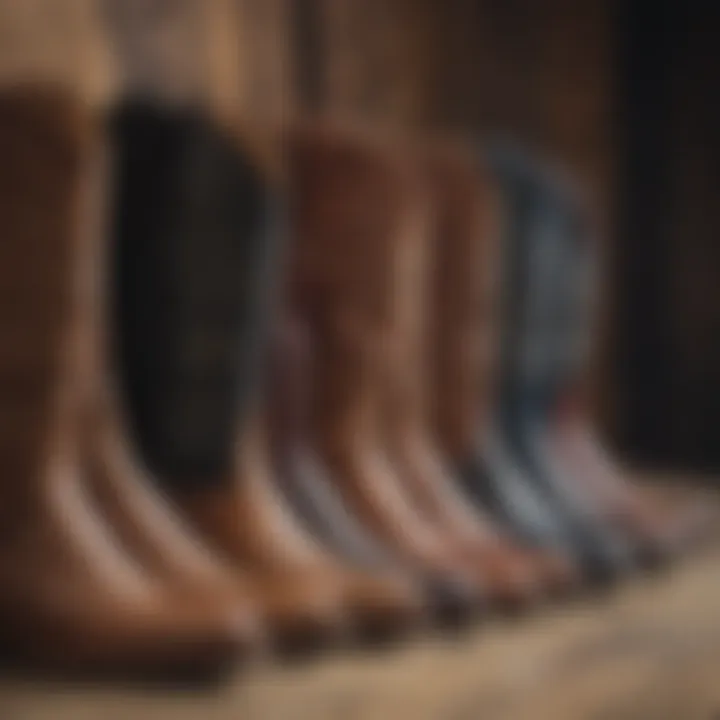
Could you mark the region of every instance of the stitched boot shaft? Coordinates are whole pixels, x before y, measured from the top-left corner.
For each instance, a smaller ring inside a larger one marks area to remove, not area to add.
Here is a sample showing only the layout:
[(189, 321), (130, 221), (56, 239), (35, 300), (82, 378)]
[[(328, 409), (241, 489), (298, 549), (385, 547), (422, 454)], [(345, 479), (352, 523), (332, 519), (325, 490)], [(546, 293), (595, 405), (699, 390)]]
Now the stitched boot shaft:
[(221, 476), (230, 466), (232, 446), (258, 376), (278, 253), (279, 220), (262, 177), (233, 139), (219, 130), (197, 110), (164, 108), (141, 100), (129, 100), (117, 110), (113, 119), (116, 173), (116, 200), (114, 210), (117, 340), (121, 380), (140, 447), (150, 467), (169, 483), (194, 486)]

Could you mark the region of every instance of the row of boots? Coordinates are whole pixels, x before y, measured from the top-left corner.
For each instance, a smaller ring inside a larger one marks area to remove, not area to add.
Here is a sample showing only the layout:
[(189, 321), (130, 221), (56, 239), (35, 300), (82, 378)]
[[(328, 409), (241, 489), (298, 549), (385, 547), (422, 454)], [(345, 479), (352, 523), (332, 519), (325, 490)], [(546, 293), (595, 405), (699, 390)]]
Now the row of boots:
[(171, 107), (131, 97), (106, 114), (90, 109), (62, 87), (29, 85), (0, 90), (0, 613), (0, 648), (13, 665), (57, 672), (151, 676), (215, 673), (268, 648), (291, 652), (347, 641), (386, 641), (431, 626), (455, 627), (493, 611), (516, 612), (593, 587), (606, 587), (637, 569), (657, 565), (704, 537), (711, 525), (707, 504), (673, 502), (659, 491), (629, 482), (605, 453), (592, 428), (583, 390), (593, 310), (591, 229), (583, 202), (557, 173), (512, 147), (480, 145), (457, 139), (414, 140), (322, 120), (292, 122), (277, 135), (284, 157), (283, 177), (270, 178), (239, 132), (193, 107)]

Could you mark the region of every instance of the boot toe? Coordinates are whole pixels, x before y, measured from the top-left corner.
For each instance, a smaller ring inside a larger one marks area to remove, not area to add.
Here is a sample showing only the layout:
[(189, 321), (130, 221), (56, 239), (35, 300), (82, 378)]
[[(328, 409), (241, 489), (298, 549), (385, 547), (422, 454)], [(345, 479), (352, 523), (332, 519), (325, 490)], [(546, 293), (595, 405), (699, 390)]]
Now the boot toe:
[(578, 592), (582, 583), (582, 577), (576, 564), (566, 556), (553, 553), (538, 553), (533, 556), (533, 560), (536, 565), (541, 582), (551, 599), (562, 599), (570, 597)]
[(341, 599), (335, 588), (324, 590), (308, 583), (284, 583), (274, 586), (265, 598), (264, 608), (273, 647), (278, 655), (289, 658), (309, 655), (327, 647), (344, 635), (347, 630), (347, 620), (343, 611)]
[(388, 642), (406, 635), (423, 624), (425, 619), (425, 609), (421, 592), (411, 584), (393, 578), (368, 576), (351, 583), (348, 600), (358, 640), (372, 644)]
[(484, 601), (484, 597), (480, 598), (476, 584), (470, 582), (464, 577), (440, 575), (427, 580), (427, 591), (435, 622), (440, 629), (455, 630), (467, 626), (475, 617), (479, 606)]

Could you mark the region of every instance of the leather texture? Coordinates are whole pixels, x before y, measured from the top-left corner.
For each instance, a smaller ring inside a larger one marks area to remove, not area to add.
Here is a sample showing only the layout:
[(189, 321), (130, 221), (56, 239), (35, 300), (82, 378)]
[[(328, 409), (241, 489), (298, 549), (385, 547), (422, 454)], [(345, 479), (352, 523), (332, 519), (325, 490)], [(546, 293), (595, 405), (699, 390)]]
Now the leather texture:
[(505, 290), (501, 360), (500, 393), (493, 427), (494, 451), (488, 456), (502, 462), (511, 461), (522, 479), (517, 488), (530, 487), (547, 510), (546, 514), (571, 552), (575, 553), (590, 579), (601, 581), (611, 580), (629, 569), (633, 561), (632, 548), (620, 534), (606, 524), (578, 481), (562, 467), (550, 443), (551, 422), (550, 407), (562, 330), (562, 316), (554, 311), (554, 284), (561, 267), (562, 238), (565, 231), (565, 219), (548, 184), (543, 169), (517, 149), (496, 147), (488, 157), (505, 195), (508, 223), (504, 244)]
[(345, 507), (328, 478), (323, 476), (324, 470), (310, 446), (307, 435), (310, 388), (311, 355), (308, 337), (299, 321), (287, 309), (275, 328), (268, 381), (270, 430), (273, 463), (277, 487), (296, 519), (333, 554), (340, 581), (347, 586), (346, 600), (361, 637), (384, 639), (404, 633), (423, 622), (425, 600), (421, 586), (370, 537)]
[(292, 310), (286, 310), (274, 331), (268, 382), (270, 426), (274, 465), (279, 468), (279, 487), (308, 529), (337, 554), (352, 563), (368, 569), (394, 567), (393, 559), (382, 545), (369, 535), (355, 517), (347, 509), (333, 479), (315, 451), (308, 436), (312, 394), (312, 348), (311, 337), (307, 327)]
[(0, 169), (2, 241), (0, 245), (3, 351), (0, 361), (0, 464), (3, 470), (0, 485), (0, 619), (3, 650), (14, 660), (39, 670), (90, 676), (108, 673), (147, 679), (158, 674), (216, 671), (230, 663), (247, 639), (247, 617), (183, 593), (148, 572), (139, 560), (127, 552), (92, 498), (85, 443), (93, 440), (83, 433), (83, 416), (93, 401), (92, 366), (97, 330), (87, 309), (93, 306), (93, 261), (97, 242), (97, 193), (103, 186), (100, 133), (96, 117), (68, 92), (51, 85), (28, 85), (5, 89), (0, 94), (0, 141), (4, 161)]
[(431, 430), (430, 396), (432, 388), (430, 367), (444, 338), (434, 336), (437, 328), (432, 319), (434, 305), (442, 300), (431, 292), (436, 243), (443, 242), (441, 223), (454, 222), (473, 236), (485, 221), (479, 199), (479, 182), (472, 158), (461, 146), (449, 144), (427, 148), (426, 153), (409, 152), (406, 161), (415, 183), (407, 183), (407, 195), (398, 229), (392, 239), (395, 257), (392, 298), (388, 321), (388, 342), (383, 389), (384, 434), (389, 455), (398, 469), (404, 488), (419, 512), (451, 539), (484, 584), (491, 603), (502, 608), (518, 609), (540, 600), (543, 590), (535, 569), (521, 551), (502, 539), (488, 520), (472, 510), (472, 505), (458, 486)]
[(129, 417), (144, 459), (192, 531), (218, 556), (230, 583), (209, 585), (218, 592), (248, 597), (264, 620), (270, 642), (281, 651), (303, 651), (317, 648), (345, 633), (348, 622), (344, 585), (314, 543), (301, 532), (276, 490), (265, 436), (261, 386), (282, 254), (283, 218), (270, 188), (241, 142), (194, 108), (165, 108), (134, 98), (117, 110), (112, 127), (118, 151), (115, 238), (117, 351)]
[[(92, 388), (92, 398), (83, 417), (84, 457), (89, 469), (88, 479), (93, 498), (105, 518), (125, 547), (158, 579), (206, 604), (209, 612), (232, 612), (245, 620), (248, 653), (258, 651), (265, 638), (258, 604), (247, 578), (243, 578), (206, 546), (198, 535), (173, 507), (170, 498), (159, 488), (156, 477), (150, 473), (133, 443), (128, 404), (119, 387), (119, 359), (112, 351), (117, 345), (119, 330), (112, 299), (114, 263), (111, 242), (98, 243), (92, 261), (94, 272), (94, 300), (89, 306), (94, 340), (85, 377)], [(101, 226), (113, 197), (98, 204)], [(113, 134), (108, 132), (108, 157), (121, 151), (121, 147), (112, 148)], [(123, 207), (117, 204), (113, 208), (116, 218), (122, 215)]]
[(456, 141), (433, 151), (429, 159), (429, 172), (435, 197), (436, 215), (431, 241), (431, 274), (428, 305), (429, 395), (430, 420), (438, 446), (454, 471), (451, 482), (454, 487), (455, 503), (474, 508), (476, 523), (482, 526), (483, 544), (493, 549), (489, 555), (495, 567), (508, 569), (504, 561), (513, 558), (509, 567), (531, 565), (537, 582), (550, 594), (565, 593), (578, 582), (571, 565), (561, 553), (545, 552), (532, 548), (526, 531), (535, 525), (537, 513), (529, 512), (529, 519), (513, 523), (504, 508), (512, 509), (515, 519), (524, 518), (522, 505), (513, 496), (513, 476), (507, 477), (497, 490), (505, 494), (505, 502), (496, 502), (498, 497), (487, 491), (493, 487), (482, 474), (485, 470), (485, 458), (476, 453), (475, 443), (478, 427), (487, 424), (495, 398), (500, 314), (499, 297), (501, 264), (499, 236), (502, 218), (499, 194), (486, 168), (478, 162), (468, 147)]
[(294, 296), (312, 334), (314, 354), (310, 427), (311, 444), (338, 489), (344, 503), (365, 529), (408, 569), (430, 580), (442, 608), (471, 608), (482, 590), (462, 554), (443, 531), (418, 512), (383, 441), (382, 408), (389, 336), (392, 331), (391, 320), (397, 249), (393, 239), (402, 215), (409, 175), (384, 139), (335, 125), (296, 125), (289, 134), (289, 155), (292, 179), (292, 216), (297, 236), (291, 266)]
[(270, 457), (263, 409), (258, 407), (253, 410), (246, 429), (238, 439), (232, 470), (202, 491), (178, 491), (173, 496), (185, 516), (214, 550), (250, 579), (256, 588), (273, 643), (281, 651), (306, 651), (318, 649), (351, 631), (350, 617), (344, 602), (345, 588), (323, 549), (298, 524), (278, 489)]
[(116, 269), (113, 311), (117, 322), (116, 346), (122, 391), (128, 398), (128, 411), (140, 449), (151, 470), (177, 484), (202, 487), (225, 472), (231, 461), (233, 443), (244, 412), (259, 384), (258, 371), (275, 281), (282, 220), (264, 180), (238, 142), (194, 108), (168, 108), (140, 99), (129, 99), (116, 109), (112, 123), (116, 155), (113, 265)]

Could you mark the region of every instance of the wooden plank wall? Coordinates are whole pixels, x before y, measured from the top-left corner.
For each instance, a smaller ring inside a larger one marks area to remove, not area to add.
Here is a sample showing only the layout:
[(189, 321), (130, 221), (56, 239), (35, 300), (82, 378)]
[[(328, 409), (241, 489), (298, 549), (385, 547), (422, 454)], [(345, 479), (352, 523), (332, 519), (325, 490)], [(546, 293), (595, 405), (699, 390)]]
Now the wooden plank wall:
[[(144, 32), (164, 44), (168, 68), (176, 67), (175, 80), (195, 76), (209, 102), (222, 109), (237, 108), (243, 122), (257, 128), (268, 128), (310, 104), (300, 80), (310, 73), (318, 94), (315, 104), (325, 112), (417, 128), (455, 128), (480, 137), (497, 132), (514, 134), (541, 148), (570, 166), (594, 191), (605, 218), (611, 217), (612, 140), (611, 135), (612, 93), (609, 56), (612, 43), (607, 1), (540, 0), (531, 3), (520, 0), (22, 0), (0, 0), (0, 78), (32, 74), (69, 77), (100, 103), (116, 94), (125, 58), (118, 60), (116, 30), (108, 21), (107, 7), (138, 8), (137, 18), (146, 13), (153, 30)], [(312, 25), (313, 53), (298, 42), (299, 17)], [(173, 36), (172, 26), (185, 28)]]
[(616, 376), (625, 401), (624, 441), (646, 457), (705, 472), (720, 470), (720, 286), (717, 281), (720, 268), (720, 247), (717, 242), (720, 214), (716, 200), (720, 162), (720, 142), (716, 128), (720, 119), (720, 103), (716, 89), (720, 58), (716, 48), (720, 23), (720, 6), (700, 0), (631, 0), (624, 5), (626, 31), (623, 38), (623, 125), (630, 135), (624, 169), (622, 241), (618, 245), (618, 291)]
[[(177, 46), (169, 55), (182, 76), (193, 65), (209, 96), (220, 103), (238, 102), (247, 117), (278, 118), (298, 107), (296, 66), (304, 61), (292, 39), (298, 10), (314, 4), (320, 42), (323, 107), (331, 112), (422, 127), (455, 126), (474, 134), (507, 129), (549, 150), (572, 166), (601, 192), (607, 183), (609, 89), (607, 3), (597, 0), (578, 3), (567, 0), (544, 0), (532, 3), (511, 0), (162, 0), (0, 0), (0, 79), (31, 75), (72, 77), (73, 81), (108, 94), (116, 89), (118, 64), (112, 60), (118, 45), (108, 35), (107, 6), (138, 7), (137, 18), (146, 17), (158, 42)], [(167, 26), (184, 24), (187, 28), (174, 39)], [(182, 45), (182, 38), (191, 38), (189, 52)]]

